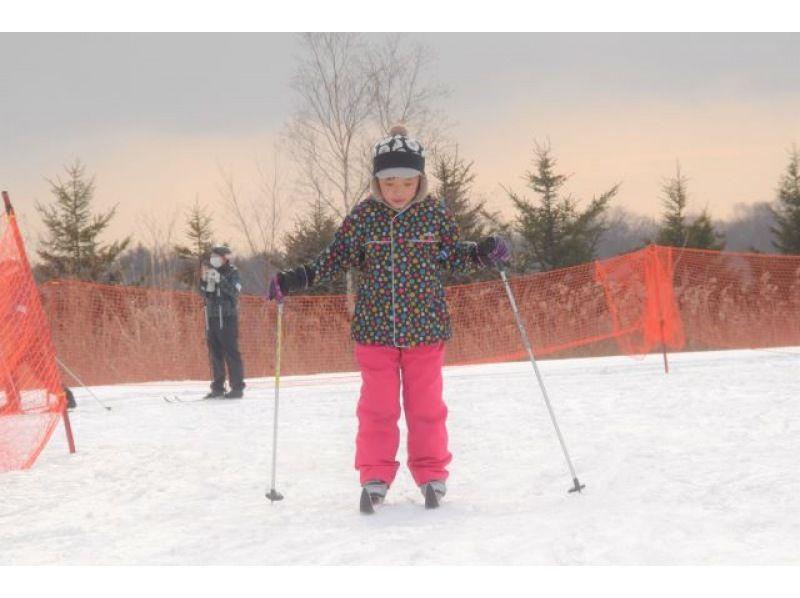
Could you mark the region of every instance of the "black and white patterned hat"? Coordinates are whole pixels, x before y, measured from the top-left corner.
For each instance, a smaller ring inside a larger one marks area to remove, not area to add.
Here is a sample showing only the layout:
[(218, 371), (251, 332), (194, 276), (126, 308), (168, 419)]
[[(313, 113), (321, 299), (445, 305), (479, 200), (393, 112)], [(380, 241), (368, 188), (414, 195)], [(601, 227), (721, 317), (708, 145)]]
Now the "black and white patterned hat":
[(425, 150), (419, 142), (409, 137), (406, 128), (402, 125), (394, 125), (390, 131), (389, 136), (375, 144), (373, 151), (373, 175), (380, 179), (393, 177), (408, 178), (423, 175), (425, 170)]
[(210, 253), (216, 255), (229, 258), (232, 258), (233, 253), (231, 249), (226, 245), (222, 244), (218, 245), (212, 247)]

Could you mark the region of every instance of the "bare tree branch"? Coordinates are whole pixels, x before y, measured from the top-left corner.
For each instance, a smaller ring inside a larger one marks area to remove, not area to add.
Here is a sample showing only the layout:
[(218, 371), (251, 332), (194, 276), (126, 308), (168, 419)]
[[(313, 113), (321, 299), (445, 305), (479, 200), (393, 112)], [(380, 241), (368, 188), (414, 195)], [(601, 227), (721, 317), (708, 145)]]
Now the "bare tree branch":
[(236, 183), (232, 169), (225, 169), (222, 165), (218, 165), (222, 181), (219, 187), (220, 194), (233, 225), (240, 231), (251, 254), (269, 256), (275, 252), (286, 200), (281, 167), (281, 155), (277, 148), (273, 153), (271, 172), (266, 172), (257, 158), (256, 169), (259, 175), (257, 190), (253, 196), (247, 198), (247, 192)]

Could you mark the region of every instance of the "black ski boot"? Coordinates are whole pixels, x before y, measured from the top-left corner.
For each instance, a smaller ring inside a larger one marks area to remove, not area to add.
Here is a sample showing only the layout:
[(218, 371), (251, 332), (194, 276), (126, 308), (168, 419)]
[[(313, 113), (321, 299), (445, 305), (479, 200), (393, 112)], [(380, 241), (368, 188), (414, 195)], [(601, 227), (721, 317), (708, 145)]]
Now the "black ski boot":
[(362, 491), (360, 501), (360, 511), (365, 514), (371, 514), (375, 512), (374, 506), (384, 502), (386, 494), (388, 490), (388, 485), (380, 480), (373, 480), (365, 483), (362, 487)]
[(422, 485), (420, 489), (425, 499), (425, 509), (434, 509), (439, 507), (441, 500), (446, 494), (446, 485), (444, 480), (433, 480)]

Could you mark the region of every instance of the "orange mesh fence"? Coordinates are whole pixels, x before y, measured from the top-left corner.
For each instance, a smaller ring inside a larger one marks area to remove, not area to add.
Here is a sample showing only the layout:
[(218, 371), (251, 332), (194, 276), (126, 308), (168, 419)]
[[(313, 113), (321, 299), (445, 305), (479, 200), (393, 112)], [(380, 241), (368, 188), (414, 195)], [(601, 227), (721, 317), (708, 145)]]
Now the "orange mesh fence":
[[(800, 344), (800, 258), (694, 251), (652, 246), (630, 254), (565, 269), (510, 278), (510, 284), (537, 356), (586, 356), (612, 354), (636, 355), (664, 349), (757, 347)], [(46, 283), (42, 291), (58, 354), (87, 384), (102, 384), (158, 380), (209, 379), (209, 369), (202, 300), (198, 293), (99, 285), (73, 281)], [(287, 298), (284, 313), (282, 372), (287, 375), (356, 370), (345, 296), (294, 296)], [(447, 364), (464, 364), (527, 358), (501, 280), (447, 287), (447, 298), (453, 322), (454, 338), (448, 343)], [(276, 308), (263, 297), (243, 296), (240, 308), (240, 344), (247, 378), (273, 375)]]
[(651, 246), (641, 251), (596, 262), (596, 278), (603, 285), (610, 316), (614, 324), (614, 335), (621, 350), (628, 355), (644, 354), (659, 349), (681, 350), (685, 341), (682, 323), (672, 285), (673, 273), (672, 252), (670, 248)]
[[(615, 336), (614, 322), (608, 308), (602, 285), (596, 281), (593, 263), (574, 267), (526, 276), (512, 277), (509, 283), (536, 355), (577, 355), (588, 354), (584, 348), (595, 346), (592, 351), (601, 351)], [(453, 322), (454, 338), (448, 344), (448, 364), (475, 363), (527, 358), (505, 289), (498, 276), (497, 281), (450, 287), (447, 291), (447, 298)]]
[(687, 335), (687, 347), (693, 349), (722, 348), (753, 348), (800, 345), (800, 257), (674, 249), (675, 265), (674, 289), (685, 329), (692, 332)]
[(8, 210), (0, 225), (0, 472), (30, 467), (44, 448), (65, 408), (65, 398), (59, 372), (56, 366), (48, 327), (14, 216), (8, 203)]
[[(42, 287), (42, 296), (50, 321), (57, 352), (63, 362), (87, 384), (106, 384), (160, 380), (207, 379), (210, 374), (205, 328), (203, 301), (198, 293), (166, 291), (122, 286), (109, 286), (69, 280), (47, 283)], [(313, 297), (298, 296), (287, 299), (284, 313), (283, 374), (295, 374), (354, 370), (345, 296)], [(276, 306), (262, 297), (244, 295), (240, 300), (239, 321), (239, 346), (243, 356), (246, 377), (271, 375), (274, 369)]]
[[(88, 384), (209, 378), (209, 368), (202, 297), (197, 293), (101, 285), (71, 280), (46, 283), (42, 290), (58, 353), (66, 365)], [(614, 338), (613, 322), (609, 317), (602, 286), (595, 281), (593, 265), (589, 264), (561, 271), (516, 278), (510, 281), (518, 302), (528, 308), (521, 311), (536, 344), (537, 354), (550, 354)], [(346, 296), (295, 296), (285, 299), (282, 371), (285, 375), (356, 370)], [(447, 349), (448, 364), (461, 364), (522, 358), (526, 357), (501, 281), (448, 287), (447, 294), (455, 334)], [(240, 303), (240, 344), (247, 378), (274, 374), (276, 307), (263, 297), (243, 296)]]

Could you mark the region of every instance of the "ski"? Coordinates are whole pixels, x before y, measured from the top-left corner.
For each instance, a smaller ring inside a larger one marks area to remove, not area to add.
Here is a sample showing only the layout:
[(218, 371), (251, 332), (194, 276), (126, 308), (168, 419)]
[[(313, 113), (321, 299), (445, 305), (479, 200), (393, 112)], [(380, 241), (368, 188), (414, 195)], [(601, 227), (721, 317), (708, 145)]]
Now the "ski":
[(222, 402), (243, 400), (245, 397), (237, 398), (215, 397), (208, 398), (204, 397), (183, 398), (176, 395), (169, 395), (167, 396), (162, 396), (162, 398), (165, 402), (174, 404), (177, 403), (186, 403), (209, 402)]
[(165, 402), (174, 404), (177, 403), (189, 403), (198, 402), (206, 400), (204, 397), (192, 398), (182, 398), (176, 395), (171, 395), (169, 396), (163, 396), (162, 398)]
[[(370, 494), (366, 488), (362, 488), (360, 498), (359, 509), (362, 514), (374, 514), (376, 511), (375, 506), (383, 503), (379, 496)], [(439, 496), (431, 485), (425, 485), (425, 509), (435, 509), (440, 507), (440, 500)]]

